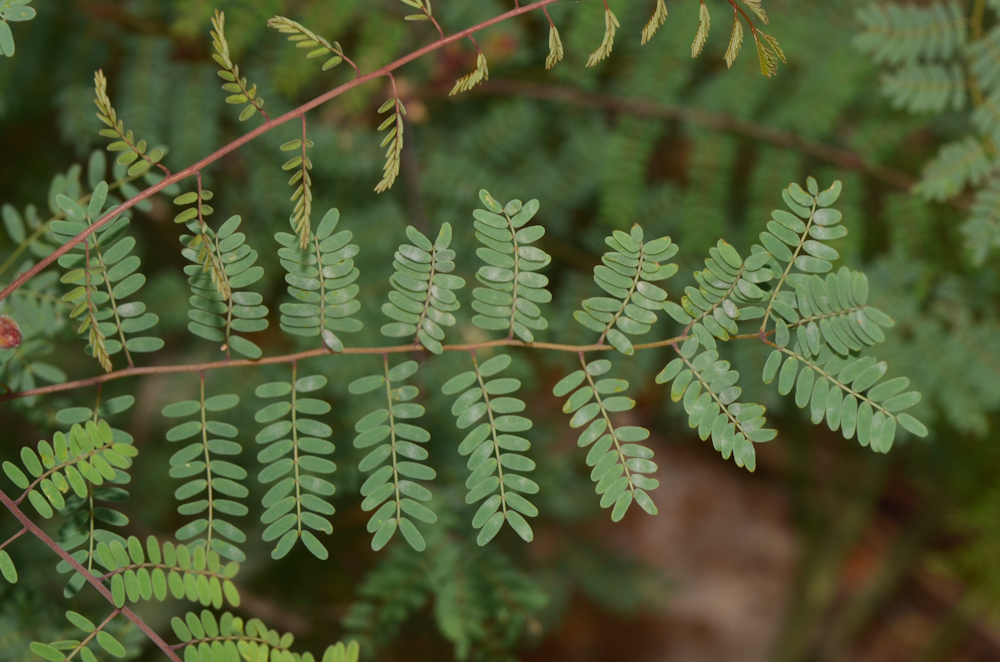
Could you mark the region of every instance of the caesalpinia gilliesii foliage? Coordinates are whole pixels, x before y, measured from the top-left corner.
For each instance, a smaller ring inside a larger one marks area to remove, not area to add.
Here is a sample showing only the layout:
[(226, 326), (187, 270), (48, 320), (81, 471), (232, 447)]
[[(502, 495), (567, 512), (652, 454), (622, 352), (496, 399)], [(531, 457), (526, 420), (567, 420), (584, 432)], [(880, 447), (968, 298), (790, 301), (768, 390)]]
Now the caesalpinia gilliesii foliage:
[[(43, 659), (94, 658), (93, 647), (119, 656), (125, 649), (108, 627), (116, 619), (131, 619), (171, 659), (226, 660), (238, 658), (313, 660), (313, 655), (291, 653), (292, 637), (229, 614), (192, 610), (172, 621), (175, 646), (147, 627), (130, 606), (169, 597), (217, 609), (240, 602), (233, 578), (245, 556), (246, 530), (258, 529), (278, 560), (299, 546), (326, 560), (335, 524), (336, 446), (345, 436), (323, 420), (337, 399), (357, 397), (367, 412), (353, 422), (362, 483), (358, 489), (373, 549), (404, 544), (419, 552), (439, 544), (439, 515), (446, 506), (428, 441), (437, 436), (467, 463), (463, 493), (477, 544), (483, 547), (509, 527), (523, 541), (533, 541), (540, 491), (556, 488), (529, 476), (548, 459), (537, 452), (536, 408), (528, 404), (519, 366), (533, 350), (569, 353), (575, 366), (552, 385), (581, 447), (576, 467), (588, 467), (600, 505), (619, 521), (634, 504), (655, 515), (656, 466), (650, 431), (630, 412), (636, 404), (615, 367), (647, 351), (665, 366), (656, 378), (683, 407), (691, 427), (725, 456), (751, 471), (756, 467), (755, 445), (775, 439), (761, 405), (743, 400), (738, 368), (720, 356), (720, 342), (758, 342), (769, 355), (763, 376), (819, 422), (878, 451), (887, 452), (900, 430), (924, 435), (924, 426), (904, 411), (918, 400), (902, 377), (882, 381), (888, 367), (868, 353), (892, 321), (867, 303), (867, 280), (845, 267), (832, 271), (838, 252), (827, 244), (846, 234), (834, 207), (841, 185), (821, 191), (815, 179), (784, 190), (785, 203), (745, 256), (720, 239), (685, 290), (671, 287), (680, 248), (669, 236), (649, 238), (641, 226), (612, 233), (593, 278), (601, 292), (580, 302), (574, 317), (593, 336), (587, 345), (562, 344), (550, 328), (551, 257), (538, 243), (546, 233), (543, 204), (537, 200), (501, 202), (482, 189), (479, 208), (427, 228), (407, 227), (396, 252), (384, 258), (389, 285), (382, 336), (399, 340), (381, 347), (355, 343), (363, 300), (349, 223), (335, 208), (313, 218), (312, 142), (306, 130), (305, 107), (273, 119), (229, 52), (223, 13), (214, 14), (211, 36), (227, 102), (241, 107), (239, 121), (264, 120), (263, 131), (299, 119), (302, 134), (282, 145), (292, 188), (288, 232), (277, 232), (273, 244), (238, 214), (214, 224), (211, 191), (202, 186), (202, 169), (257, 134), (251, 134), (175, 175), (159, 165), (166, 152), (131, 134), (111, 103), (103, 73), (95, 77), (96, 100), (112, 152), (120, 152), (110, 185), (103, 160), (92, 160), (87, 186), (64, 179), (55, 186), (59, 214), (28, 236), (20, 215), (5, 213), (5, 226), (18, 245), (36, 245), (38, 259), (6, 296), (57, 258), (76, 329), (109, 378), (168, 371), (136, 364), (133, 354), (158, 351), (165, 342), (144, 333), (158, 322), (154, 305), (132, 300), (144, 283), (127, 213), (161, 191), (177, 206), (178, 251), (187, 261), (189, 332), (222, 353), (220, 361), (172, 369), (197, 375), (197, 398), (170, 401), (160, 412), (173, 421), (163, 440), (176, 445), (165, 474), (173, 480), (182, 544), (117, 535), (111, 528), (128, 523), (122, 512), (96, 504), (123, 500), (137, 445), (107, 420), (131, 406), (135, 399), (60, 409), (54, 420), (65, 427), (2, 468), (21, 495), (0, 500), (25, 528), (0, 546), (0, 575), (17, 582), (18, 572), (4, 547), (26, 531), (49, 544), (70, 576), (67, 594), (88, 584), (109, 601), (111, 612), (99, 624), (71, 610), (66, 616), (81, 638), (32, 645)], [(386, 157), (378, 192), (390, 189), (401, 171), (405, 109), (392, 74), (401, 61), (375, 72), (387, 78), (392, 93), (379, 110)], [(726, 61), (731, 66), (749, 29), (766, 75), (773, 75), (782, 50), (756, 24), (768, 21), (759, 2), (725, 2), (735, 15)], [(296, 353), (269, 354), (267, 288), (253, 289), (267, 275), (257, 258), (273, 249), (287, 285), (279, 300), (281, 343), (300, 342)], [(227, 367), (254, 381), (260, 364), (285, 364), (286, 376), (254, 383), (253, 416), (231, 423), (242, 397), (205, 381), (205, 372)], [(341, 46), (282, 16), (268, 22), (329, 69), (348, 59)], [(48, 378), (62, 391), (65, 374), (40, 364), (29, 341), (1, 351), (24, 386), (25, 372)], [(458, 352), (462, 367), (440, 384), (426, 379), (421, 367), (444, 352)], [(464, 31), (476, 49), (475, 69), (457, 81), (452, 92), (465, 92), (489, 77), (486, 56), (472, 36), (486, 26)], [(611, 55), (620, 22), (604, 2), (605, 34), (586, 64), (593, 67)], [(448, 396), (455, 428), (428, 425), (426, 404), (439, 391)], [(59, 542), (53, 541), (19, 507), (25, 499), (40, 518), (67, 517)], [(345, 380), (337, 367), (342, 354), (360, 354), (370, 374)], [(666, 4), (657, 0), (641, 38), (647, 42), (667, 18)], [(703, 1), (692, 55), (701, 52), (711, 26), (708, 6)], [(549, 67), (565, 55), (555, 23), (548, 17)], [(452, 235), (460, 224), (475, 234), (477, 264)], [(323, 662), (357, 660), (357, 645), (327, 648)], [(428, 0), (403, 0), (442, 32)], [(512, 11), (512, 17), (554, 3), (544, 0)], [(469, 293), (463, 269), (479, 282)], [(38, 278), (39, 285), (58, 293), (58, 284)], [(264, 493), (257, 508), (248, 484)], [(257, 467), (246, 450), (253, 435)], [(141, 178), (149, 189), (127, 188)], [(114, 365), (120, 352), (128, 367)]]

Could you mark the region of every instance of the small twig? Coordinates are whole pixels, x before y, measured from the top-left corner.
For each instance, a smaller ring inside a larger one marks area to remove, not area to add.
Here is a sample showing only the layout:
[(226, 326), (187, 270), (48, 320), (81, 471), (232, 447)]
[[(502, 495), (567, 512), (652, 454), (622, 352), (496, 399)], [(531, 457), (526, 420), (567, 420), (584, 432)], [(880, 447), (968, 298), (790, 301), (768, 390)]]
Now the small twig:
[[(241, 359), (201, 363), (127, 368), (88, 378), (1, 395), (0, 402), (27, 397), (58, 392), (99, 385), (108, 381), (140, 375), (187, 373), (239, 367), (286, 363), (323, 356), (344, 354), (357, 355), (379, 355), (389, 353), (424, 352), (425, 348), (418, 343), (383, 347), (360, 347), (346, 348), (340, 352), (335, 352), (325, 347), (296, 353), (262, 358), (257, 360)], [(574, 345), (540, 342), (527, 343), (517, 339), (503, 339), (477, 343), (446, 345), (442, 347), (443, 351), (467, 351), (495, 347), (521, 347), (533, 349), (572, 352), (609, 351), (615, 349), (608, 345), (591, 344), (587, 345)], [(671, 346), (683, 340), (684, 335), (669, 339), (633, 345), (635, 350), (644, 350)], [(759, 339), (757, 332), (730, 337), (732, 339)]]
[(0, 544), (0, 550), (1, 550), (28, 531), (28, 529), (24, 527), (1, 543)]

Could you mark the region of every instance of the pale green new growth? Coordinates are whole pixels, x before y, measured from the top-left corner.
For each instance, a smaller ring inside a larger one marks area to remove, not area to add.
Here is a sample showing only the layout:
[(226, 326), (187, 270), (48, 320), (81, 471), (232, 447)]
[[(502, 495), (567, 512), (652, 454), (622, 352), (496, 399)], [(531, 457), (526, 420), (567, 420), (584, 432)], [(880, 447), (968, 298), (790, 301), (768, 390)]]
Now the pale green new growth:
[(202, 273), (207, 274), (218, 293), (223, 299), (228, 300), (231, 295), (231, 286), (220, 256), (217, 250), (213, 234), (205, 218), (214, 212), (214, 208), (205, 203), (214, 197), (212, 191), (200, 188), (196, 191), (188, 192), (176, 197), (173, 202), (180, 207), (195, 203), (195, 207), (190, 207), (178, 213), (174, 218), (174, 223), (184, 223), (191, 232), (195, 233), (185, 245), (194, 252), (194, 260), (202, 267)]
[(107, 147), (108, 151), (114, 152), (119, 151), (123, 153), (118, 157), (118, 163), (129, 165), (128, 176), (144, 174), (152, 165), (158, 164), (164, 155), (164, 151), (157, 147), (147, 153), (145, 140), (136, 141), (131, 130), (126, 131), (122, 120), (118, 118), (107, 93), (107, 81), (102, 70), (98, 70), (95, 74), (95, 103), (100, 111), (96, 114), (100, 120), (110, 128), (101, 129), (99, 134), (113, 140)]
[(658, 30), (666, 21), (668, 13), (664, 0), (656, 0), (656, 5), (653, 14), (643, 28), (641, 36), (641, 43), (646, 44), (655, 34)]
[(777, 73), (777, 66), (779, 61), (786, 62), (785, 56), (776, 39), (755, 28), (751, 31), (757, 48), (762, 73), (766, 76), (771, 77)]
[(276, 16), (267, 21), (267, 25), (284, 34), (289, 34), (288, 40), (294, 43), (297, 48), (311, 48), (306, 57), (310, 59), (323, 56), (330, 56), (322, 66), (323, 72), (340, 64), (346, 58), (341, 46), (336, 40), (332, 43), (311, 31), (300, 23), (281, 16)]
[(747, 6), (758, 19), (766, 25), (768, 22), (768, 18), (765, 11), (761, 5), (761, 0), (740, 0), (743, 4)]
[(211, 32), (215, 52), (211, 57), (222, 67), (217, 73), (225, 82), (221, 88), (230, 93), (226, 98), (226, 103), (238, 105), (246, 104), (238, 117), (241, 122), (250, 118), (258, 111), (263, 112), (264, 101), (257, 96), (257, 88), (256, 84), (248, 86), (246, 78), (240, 76), (239, 68), (232, 60), (229, 53), (229, 46), (224, 33), (225, 21), (224, 13), (216, 9), (212, 21), (213, 30)]
[(477, 61), (475, 69), (457, 80), (451, 91), (449, 92), (449, 96), (468, 91), (483, 81), (489, 79), (489, 74), (486, 57), (481, 51), (477, 50)]
[(551, 69), (560, 61), (564, 58), (564, 49), (557, 27), (549, 18), (549, 53), (547, 54), (545, 63), (546, 69)]
[(710, 27), (710, 15), (704, 0), (699, 0), (700, 4), (699, 9), (699, 22), (694, 41), (692, 42), (691, 53), (693, 58), (698, 56), (702, 51), (707, 40)]
[(381, 142), (380, 147), (387, 147), (383, 178), (374, 189), (377, 193), (381, 193), (391, 188), (400, 170), (400, 158), (403, 146), (403, 132), (404, 128), (403, 117), (406, 113), (404, 105), (398, 97), (391, 97), (379, 108), (378, 113), (384, 113), (392, 110), (393, 114), (385, 119), (377, 130), (384, 131), (391, 126)]
[(280, 150), (285, 151), (299, 150), (299, 154), (292, 157), (283, 164), (282, 169), (286, 171), (295, 170), (289, 181), (289, 185), (296, 187), (290, 199), (294, 204), (293, 212), (290, 217), (290, 222), (299, 238), (299, 247), (304, 250), (308, 247), (311, 234), (312, 182), (310, 173), (312, 162), (306, 151), (315, 144), (306, 137), (304, 123), (303, 126), (303, 138), (289, 141), (281, 145)]
[(738, 15), (734, 9), (734, 23), (729, 43), (725, 55), (726, 66), (731, 68), (737, 57), (741, 48), (743, 39), (743, 27)]
[(601, 43), (597, 49), (589, 55), (586, 67), (592, 67), (608, 57), (612, 51), (616, 28), (621, 26), (610, 8), (605, 4), (605, 31)]

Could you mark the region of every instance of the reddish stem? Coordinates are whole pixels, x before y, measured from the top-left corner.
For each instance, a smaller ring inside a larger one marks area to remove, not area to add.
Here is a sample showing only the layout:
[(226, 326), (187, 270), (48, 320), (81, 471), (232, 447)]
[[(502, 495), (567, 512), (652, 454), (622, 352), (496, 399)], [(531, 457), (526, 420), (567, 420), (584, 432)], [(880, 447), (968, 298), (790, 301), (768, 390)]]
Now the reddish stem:
[[(257, 360), (241, 359), (182, 365), (168, 365), (127, 368), (89, 378), (0, 395), (0, 402), (27, 397), (65, 391), (91, 386), (97, 386), (105, 382), (127, 377), (154, 374), (186, 373), (229, 368), (285, 363), (327, 355), (349, 354), (356, 355), (379, 355), (389, 353), (421, 352), (426, 350), (420, 343), (381, 347), (360, 347), (346, 348), (339, 352), (333, 352), (325, 347), (296, 353), (262, 358)], [(540, 342), (527, 343), (520, 340), (506, 338), (498, 340), (443, 346), (443, 351), (466, 351), (491, 347), (507, 346), (570, 352), (587, 351), (611, 351), (614, 347), (599, 344), (581, 345), (570, 345)], [(672, 345), (678, 338), (633, 345), (636, 351)], [(758, 334), (749, 334), (746, 338), (756, 338)], [(733, 339), (744, 339), (744, 336), (734, 336)]]

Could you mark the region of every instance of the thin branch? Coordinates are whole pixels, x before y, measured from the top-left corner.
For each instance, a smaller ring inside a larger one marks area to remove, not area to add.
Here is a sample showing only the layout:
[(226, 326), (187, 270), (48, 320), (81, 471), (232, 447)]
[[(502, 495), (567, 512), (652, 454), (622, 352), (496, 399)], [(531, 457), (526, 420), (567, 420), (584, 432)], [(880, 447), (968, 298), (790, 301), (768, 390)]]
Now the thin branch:
[(20, 530), (1, 543), (0, 544), (0, 551), (4, 548), (29, 530), (25, 527), (22, 527)]
[[(40, 528), (0, 489), (0, 501), (22, 525), (63, 560), (79, 573), (114, 607), (114, 600), (110, 590), (96, 577), (92, 574)], [(127, 607), (122, 607), (119, 611), (131, 621), (173, 662), (182, 662), (181, 658), (174, 651), (146, 622)]]
[(422, 47), (376, 70), (343, 84), (284, 114), (268, 121), (217, 150), (205, 158), (151, 186), (107, 213), (78, 235), (18, 277), (0, 292), (0, 302), (24, 283), (127, 209), (169, 186), (189, 177), (261, 135), (283, 124), (300, 117), (309, 111), (364, 83), (384, 76), (412, 61), (487, 28), (520, 15), (555, 3), (562, 0), (539, 0), (533, 4), (511, 10)]
[[(390, 353), (422, 352), (427, 351), (420, 343), (381, 347), (354, 347), (335, 352), (325, 347), (295, 353), (262, 358), (257, 360), (241, 359), (210, 362), (195, 364), (182, 364), (126, 368), (93, 377), (0, 395), (0, 402), (27, 397), (52, 393), (99, 385), (108, 381), (141, 375), (187, 373), (239, 367), (287, 363), (323, 356), (344, 354), (359, 355), (378, 355)], [(599, 344), (573, 345), (539, 342), (528, 343), (510, 338), (477, 343), (446, 345), (442, 347), (443, 351), (468, 351), (494, 347), (520, 347), (577, 353), (582, 352), (615, 350), (612, 346)], [(635, 350), (653, 349), (672, 345), (683, 340), (684, 335), (669, 339), (634, 345)], [(730, 339), (760, 339), (757, 333), (734, 336)]]
[(121, 609), (116, 608), (94, 629), (90, 632), (87, 635), (83, 640), (78, 642), (73, 650), (66, 658), (67, 662), (71, 660), (78, 653), (92, 640), (96, 637), (98, 633), (102, 632), (121, 611)]
[(588, 92), (565, 86), (507, 80), (494, 80), (477, 85), (476, 92), (483, 94), (515, 96), (595, 108), (646, 117), (678, 121), (745, 136), (781, 147), (800, 152), (843, 168), (863, 173), (892, 186), (907, 191), (916, 183), (917, 178), (904, 171), (870, 162), (858, 153), (803, 137), (793, 132), (752, 122), (732, 115), (693, 107), (670, 105), (644, 99), (617, 97)]

